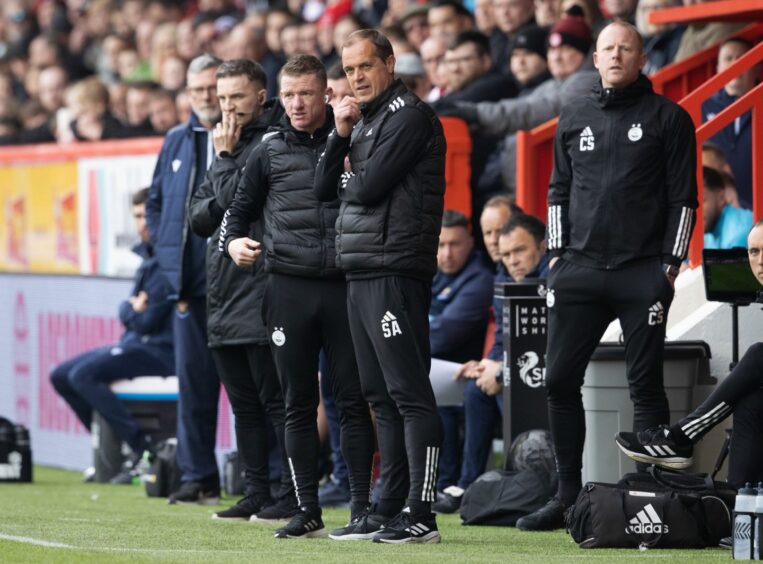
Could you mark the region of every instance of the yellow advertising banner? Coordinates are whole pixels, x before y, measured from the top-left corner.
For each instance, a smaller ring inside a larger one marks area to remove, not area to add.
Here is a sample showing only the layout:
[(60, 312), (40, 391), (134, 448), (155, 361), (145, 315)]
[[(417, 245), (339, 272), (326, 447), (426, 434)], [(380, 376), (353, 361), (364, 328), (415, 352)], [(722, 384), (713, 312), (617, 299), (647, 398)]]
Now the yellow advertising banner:
[(79, 273), (79, 268), (77, 192), (78, 188), (77, 161), (64, 161), (6, 165), (0, 165), (0, 203), (3, 220), (0, 224), (0, 271), (51, 273)]

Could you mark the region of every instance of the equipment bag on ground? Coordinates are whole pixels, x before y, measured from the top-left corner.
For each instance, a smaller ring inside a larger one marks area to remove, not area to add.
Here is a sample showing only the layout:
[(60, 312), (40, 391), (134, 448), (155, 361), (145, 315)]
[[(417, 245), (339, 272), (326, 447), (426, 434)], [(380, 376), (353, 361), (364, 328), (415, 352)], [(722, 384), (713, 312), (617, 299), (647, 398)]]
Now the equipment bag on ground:
[(460, 516), (464, 525), (514, 526), (518, 519), (533, 512), (543, 506), (553, 494), (550, 483), (531, 468), (517, 471), (490, 471), (480, 476), (465, 492), (460, 507)]
[(155, 455), (151, 463), (149, 471), (140, 478), (145, 485), (146, 492), (149, 497), (167, 497), (173, 492), (180, 488), (181, 480), (181, 473), (176, 461), (177, 439), (170, 438), (158, 443)]
[(705, 474), (687, 474), (670, 472), (651, 467), (649, 473), (628, 474), (617, 484), (589, 482), (584, 485), (574, 505), (567, 513), (567, 529), (575, 541), (583, 548), (625, 548), (629, 547), (666, 548), (699, 548), (717, 546), (720, 539), (731, 535), (733, 519), (733, 508), (736, 491), (725, 483), (714, 481)]
[(25, 426), (13, 423), (7, 419), (0, 417), (0, 482), (32, 482), (32, 457), (30, 444), (29, 431)]

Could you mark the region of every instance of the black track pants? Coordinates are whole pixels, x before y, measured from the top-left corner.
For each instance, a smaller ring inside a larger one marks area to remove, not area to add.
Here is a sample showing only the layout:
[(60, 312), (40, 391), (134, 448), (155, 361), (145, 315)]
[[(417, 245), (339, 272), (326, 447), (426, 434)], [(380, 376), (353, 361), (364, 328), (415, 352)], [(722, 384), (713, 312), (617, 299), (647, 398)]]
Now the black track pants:
[(572, 503), (580, 487), (583, 449), (585, 438), (585, 420), (581, 391), (586, 367), (607, 326), (617, 317), (620, 321), (624, 335), (627, 379), (634, 408), (634, 432), (669, 422), (669, 408), (663, 385), (663, 355), (667, 313), (673, 297), (673, 290), (664, 273), (659, 259), (651, 259), (629, 264), (616, 270), (599, 270), (580, 266), (560, 258), (549, 273), (548, 284), (551, 294), (548, 298), (548, 333), (546, 375), (550, 427), (554, 443), (560, 482), (560, 494), (565, 505)]
[(243, 461), (246, 493), (264, 497), (270, 497), (269, 478), (269, 450), (272, 445), (268, 445), (268, 418), (272, 424), (282, 455), (282, 475), (280, 496), (287, 494), (293, 487), (284, 448), (284, 428), (285, 410), (283, 397), (274, 362), (268, 345), (247, 344), (216, 347), (211, 350), (219, 375), (228, 395), (235, 418), (235, 427), (238, 450)]
[(429, 377), (430, 361), (428, 310), (431, 299), (431, 285), (411, 278), (391, 276), (348, 281), (347, 305), (364, 395), (376, 413), (377, 435), (381, 458), (381, 476), (384, 487), (381, 500), (397, 500), (407, 495), (409, 502), (431, 502), (435, 500), (436, 474), (442, 435), (441, 423)]
[(348, 467), (352, 502), (369, 503), (374, 439), (369, 410), (361, 389), (346, 309), (346, 284), (343, 279), (333, 280), (307, 278), (270, 273), (263, 303), (263, 313), (270, 336), (270, 344), (282, 387), (286, 406), (285, 445), (298, 502), (302, 506), (317, 505), (317, 461), (320, 448), (316, 420), (319, 397), (318, 364), (321, 347), (325, 351), (329, 364), (335, 400), (340, 416), (342, 454)]

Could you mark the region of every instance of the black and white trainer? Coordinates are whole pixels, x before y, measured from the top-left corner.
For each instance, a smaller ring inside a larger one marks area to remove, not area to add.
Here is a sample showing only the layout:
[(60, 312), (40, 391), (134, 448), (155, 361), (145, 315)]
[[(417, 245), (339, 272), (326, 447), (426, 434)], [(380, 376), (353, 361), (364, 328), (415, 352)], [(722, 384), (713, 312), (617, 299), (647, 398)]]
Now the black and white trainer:
[(241, 521), (248, 521), (254, 515), (266, 508), (274, 503), (271, 499), (253, 495), (248, 495), (239, 500), (236, 504), (229, 508), (215, 513), (212, 516), (213, 519), (218, 520)]
[(287, 523), (300, 511), (294, 495), (289, 495), (280, 498), (273, 504), (264, 508), (250, 517), (250, 521), (255, 522), (278, 523)]
[(315, 509), (300, 509), (287, 525), (276, 530), (274, 534), (275, 538), (306, 538), (325, 537), (326, 535), (321, 515), (320, 507)]
[(680, 443), (672, 438), (669, 427), (665, 424), (657, 427), (638, 432), (621, 432), (616, 435), (615, 440), (617, 445), (624, 454), (635, 461), (659, 466), (672, 469), (685, 469), (693, 464), (693, 445)]
[(411, 513), (410, 508), (406, 507), (373, 536), (372, 541), (378, 543), (401, 544), (409, 543), (432, 544), (441, 542), (441, 537), (438, 530), (434, 513), (415, 515)]
[(332, 530), (328, 537), (334, 540), (371, 540), (377, 532), (378, 532), (390, 521), (389, 517), (367, 510), (360, 513), (351, 519), (349, 523), (344, 527)]

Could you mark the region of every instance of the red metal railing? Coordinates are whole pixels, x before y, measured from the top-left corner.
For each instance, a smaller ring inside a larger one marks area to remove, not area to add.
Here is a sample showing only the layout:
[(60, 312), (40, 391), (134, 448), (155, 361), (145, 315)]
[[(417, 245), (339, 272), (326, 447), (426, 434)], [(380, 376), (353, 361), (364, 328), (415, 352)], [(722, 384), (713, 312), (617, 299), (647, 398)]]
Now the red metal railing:
[[(718, 44), (709, 47), (684, 60), (666, 67), (649, 77), (656, 91), (683, 105), (692, 113), (685, 103), (696, 104), (701, 108), (701, 103), (735, 76), (748, 69), (761, 59), (754, 60), (761, 48), (760, 40), (763, 36), (763, 23), (758, 23), (741, 30), (735, 35), (759, 43), (756, 47), (722, 73), (723, 78), (714, 81), (717, 60)], [(517, 132), (516, 157), (516, 201), (527, 212), (546, 220), (548, 186), (553, 165), (553, 140), (558, 120), (554, 119), (531, 130)], [(696, 264), (697, 253), (701, 256), (702, 225), (698, 224), (694, 234), (691, 255), (695, 257), (692, 262)], [(763, 159), (763, 144), (753, 145), (753, 155), (758, 155), (758, 160)], [(753, 192), (763, 190), (763, 183), (754, 175), (753, 180)], [(701, 125), (701, 117), (698, 109), (692, 116), (697, 127)], [(754, 208), (755, 218), (763, 216), (763, 209)], [(708, 137), (698, 140), (698, 147)], [(701, 186), (701, 166), (698, 182)], [(697, 239), (700, 245), (697, 252)]]
[(704, 142), (745, 112), (752, 111), (752, 157), (753, 174), (752, 179), (753, 217), (759, 219), (763, 214), (763, 197), (760, 193), (763, 188), (763, 164), (760, 157), (763, 153), (763, 84), (759, 85), (704, 124), (701, 123), (701, 106), (703, 102), (737, 76), (763, 61), (763, 43), (759, 43), (723, 71), (714, 76), (679, 102), (691, 116), (697, 128), (697, 180), (700, 191), (700, 208), (697, 214), (697, 222), (692, 238), (689, 254), (690, 263), (694, 266), (700, 264), (703, 245), (704, 224), (701, 211), (702, 203), (701, 191), (702, 183), (702, 170), (701, 147)]

